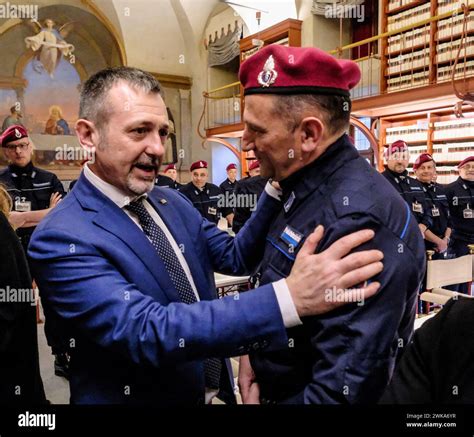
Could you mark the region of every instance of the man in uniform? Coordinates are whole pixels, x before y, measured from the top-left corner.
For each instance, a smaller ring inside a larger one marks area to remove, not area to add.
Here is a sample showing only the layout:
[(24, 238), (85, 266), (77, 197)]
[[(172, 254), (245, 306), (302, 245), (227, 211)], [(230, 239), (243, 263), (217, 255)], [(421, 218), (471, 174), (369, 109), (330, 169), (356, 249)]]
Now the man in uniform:
[(177, 175), (177, 170), (175, 164), (170, 164), (165, 167), (163, 174), (158, 174), (155, 180), (155, 186), (167, 187), (172, 188), (178, 190), (184, 186), (176, 181)]
[(431, 212), (432, 222), (431, 226), (425, 231), (425, 246), (427, 250), (434, 250), (436, 253), (432, 259), (442, 259), (446, 253), (451, 232), (449, 213), (449, 208), (444, 186), (433, 182), (436, 171), (436, 164), (431, 155), (427, 153), (423, 153), (418, 157), (413, 166), (417, 179), (423, 186), (428, 204), (429, 211)]
[(0, 172), (0, 181), (6, 188), (12, 199), (13, 205), (11, 220), (17, 228), (17, 233), (26, 252), (30, 238), (36, 226), (44, 217), (58, 202), (65, 194), (62, 184), (55, 174), (35, 167), (32, 162), (32, 154), (33, 148), (26, 129), (18, 124), (10, 127), (1, 135), (1, 145), (5, 158), (9, 161), (9, 166)]
[(382, 174), (393, 186), (399, 193), (405, 201), (417, 220), (421, 232), (424, 236), (425, 231), (432, 225), (432, 219), (430, 213), (429, 208), (424, 189), (420, 182), (409, 176), (407, 169), (409, 161), (408, 145), (403, 140), (398, 140), (389, 146), (385, 154), (387, 164), (387, 168)]
[(219, 187), (225, 192), (229, 192), (229, 194), (235, 193), (234, 192), (236, 187), (237, 179), (237, 168), (236, 164), (232, 163), (226, 167), (227, 176), (228, 176), (226, 180), (221, 183)]
[[(32, 154), (33, 148), (26, 129), (19, 125), (12, 125), (1, 135), (1, 145), (5, 156), (10, 164), (7, 168), (0, 172), (0, 183), (6, 186), (8, 192), (12, 198), (13, 208), (10, 219), (17, 229), (17, 233), (26, 255), (30, 239), (36, 226), (60, 200), (66, 194), (62, 184), (55, 174), (36, 167), (32, 164)], [(45, 328), (49, 343), (55, 356), (55, 373), (59, 376), (67, 377), (68, 371), (68, 360), (65, 348), (56, 341), (55, 327), (46, 321)]]
[(207, 182), (208, 178), (208, 165), (206, 161), (200, 160), (193, 163), (190, 168), (192, 177), (192, 181), (179, 190), (192, 202), (194, 206), (201, 214), (206, 219), (216, 224), (218, 223), (220, 216), (225, 217), (232, 225), (232, 209), (228, 208), (223, 205), (224, 194), (219, 187), (211, 183)]
[(260, 176), (260, 165), (257, 159), (251, 163), (249, 169), (249, 173), (258, 171), (258, 173), (238, 181), (235, 191), (236, 201), (236, 206), (234, 210), (234, 216), (232, 228), (235, 233), (239, 232), (250, 217), (253, 211), (255, 211), (256, 204), (268, 180)]
[[(469, 254), (468, 244), (474, 244), (474, 155), (465, 159), (458, 165), (459, 175), (458, 179), (452, 183), (446, 186), (446, 193), (448, 198), (452, 227), (452, 232), (448, 250), (448, 255), (456, 258)], [(457, 288), (458, 292), (468, 293), (467, 284), (460, 284)]]
[[(289, 343), (285, 349), (272, 352), (256, 351), (241, 360), (239, 381), (244, 402), (316, 404), (377, 402), (391, 377), (397, 357), (412, 336), (417, 292), (424, 270), (424, 244), (415, 219), (389, 183), (361, 157), (345, 133), (349, 128), (350, 106), (350, 91), (360, 80), (360, 70), (355, 62), (337, 59), (317, 48), (300, 48), (269, 45), (256, 53), (242, 65), (240, 74), (245, 96), (243, 151), (253, 150), (260, 162), (261, 176), (278, 181), (282, 189), (283, 206), (271, 224), (260, 269), (261, 275), (260, 285), (287, 277), (306, 238), (316, 224), (324, 225), (326, 233), (317, 250), (322, 250), (341, 236), (365, 227), (374, 228), (376, 236), (366, 247), (384, 251), (385, 269), (376, 279), (382, 283), (379, 294), (368, 301), (350, 305), (326, 315), (306, 318), (301, 326), (288, 330)], [(328, 299), (337, 298), (339, 289), (326, 290)]]

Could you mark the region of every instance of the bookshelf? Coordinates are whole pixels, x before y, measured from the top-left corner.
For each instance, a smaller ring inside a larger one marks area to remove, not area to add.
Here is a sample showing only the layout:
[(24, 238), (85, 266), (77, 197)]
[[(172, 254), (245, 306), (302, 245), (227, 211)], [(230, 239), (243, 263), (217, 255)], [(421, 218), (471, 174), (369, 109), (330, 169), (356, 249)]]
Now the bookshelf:
[[(402, 32), (390, 36), (382, 41), (382, 92), (394, 92), (449, 81), (451, 77), (452, 66), (461, 42), (462, 23), (464, 17), (462, 13), (454, 14), (461, 4), (460, 0), (382, 0), (383, 6), (382, 21), (382, 32), (388, 32), (402, 30)], [(467, 25), (468, 40), (466, 44), (467, 50), (462, 52), (463, 61), (458, 64), (455, 77), (460, 78), (464, 75), (464, 64), (466, 64), (467, 74), (474, 74), (474, 12), (472, 8), (474, 4), (474, 0), (462, 0), (472, 9)], [(443, 14), (450, 14), (438, 21), (425, 22), (431, 18)], [(416, 25), (416, 27), (407, 29), (407, 26)]]
[(388, 145), (399, 139), (404, 140), (409, 146), (410, 161), (409, 170), (412, 174), (412, 165), (420, 153), (431, 153), (437, 165), (438, 177), (438, 183), (449, 183), (457, 179), (457, 164), (466, 157), (474, 154), (474, 111), (464, 112), (464, 118), (456, 118), (452, 112), (452, 108), (445, 108), (433, 112), (427, 111), (409, 115), (402, 115), (380, 118), (381, 126), (380, 145), (381, 155)]
[[(469, 6), (471, 12), (468, 18), (466, 49), (461, 51), (461, 57), (456, 68), (456, 78), (474, 76), (474, 0), (382, 0), (381, 32), (402, 31), (382, 39), (381, 64), (381, 90), (388, 95), (403, 91), (400, 95), (406, 95), (398, 106), (411, 107), (422, 94), (415, 89), (421, 87), (429, 88), (446, 87), (451, 79), (454, 64), (461, 42), (462, 25), (464, 17), (463, 13), (455, 13), (463, 3)], [(439, 183), (449, 183), (457, 177), (457, 166), (460, 161), (474, 153), (474, 110), (470, 106), (463, 112), (464, 118), (459, 119), (454, 116), (453, 107), (436, 105), (434, 97), (432, 105), (427, 99), (415, 112), (406, 111), (383, 115), (380, 119), (379, 130), (379, 162), (383, 162), (383, 154), (387, 145), (399, 139), (406, 141), (409, 146), (410, 157), (409, 172), (418, 155), (425, 152), (432, 154), (437, 164)], [(431, 18), (443, 14), (447, 16), (437, 21), (429, 21)], [(426, 20), (412, 29), (408, 26)]]

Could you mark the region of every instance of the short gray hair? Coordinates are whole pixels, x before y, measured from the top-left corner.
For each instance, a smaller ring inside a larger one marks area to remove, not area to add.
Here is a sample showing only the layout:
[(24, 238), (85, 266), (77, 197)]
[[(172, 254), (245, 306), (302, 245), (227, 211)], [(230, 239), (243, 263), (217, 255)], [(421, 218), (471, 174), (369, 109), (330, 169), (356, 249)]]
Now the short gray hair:
[(283, 120), (286, 120), (290, 130), (294, 130), (301, 122), (304, 114), (313, 110), (317, 110), (321, 114), (323, 121), (331, 135), (344, 132), (348, 130), (350, 123), (351, 102), (350, 98), (342, 96), (336, 95), (300, 94), (294, 95), (274, 95), (274, 103), (273, 112)]
[(107, 122), (109, 113), (106, 109), (107, 94), (114, 85), (120, 81), (124, 81), (130, 85), (147, 93), (158, 94), (162, 94), (162, 88), (158, 80), (149, 73), (139, 69), (130, 67), (117, 67), (113, 68), (106, 68), (96, 73), (87, 80), (82, 87), (80, 95), (80, 100), (79, 117), (94, 122), (99, 129)]

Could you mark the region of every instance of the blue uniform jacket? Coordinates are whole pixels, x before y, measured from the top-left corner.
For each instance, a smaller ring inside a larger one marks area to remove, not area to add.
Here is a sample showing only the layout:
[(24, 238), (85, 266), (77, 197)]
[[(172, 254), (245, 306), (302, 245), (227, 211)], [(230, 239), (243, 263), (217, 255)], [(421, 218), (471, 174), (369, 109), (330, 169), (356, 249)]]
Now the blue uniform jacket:
[(204, 395), (203, 358), (211, 356), (229, 357), (260, 348), (281, 348), (287, 339), (280, 311), (272, 285), (264, 286), (254, 293), (216, 300), (213, 270), (226, 274), (241, 275), (252, 273), (263, 255), (264, 239), (272, 216), (281, 205), (278, 201), (264, 194), (255, 216), (239, 236), (234, 239), (203, 218), (190, 202), (175, 190), (155, 188), (148, 198), (171, 232), (187, 261), (202, 302), (189, 305), (182, 303), (158, 254), (146, 236), (124, 212), (81, 176), (74, 189), (40, 224), (33, 235), (29, 249), (46, 316), (57, 320), (60, 333), (68, 341), (71, 348), (70, 382), (72, 403), (142, 404), (163, 405), (202, 403)]
[(323, 404), (376, 402), (383, 392), (391, 376), (397, 356), (410, 339), (413, 329), (417, 291), (423, 276), (425, 261), (423, 240), (415, 219), (407, 205), (390, 183), (361, 157), (345, 134), (313, 163), (282, 181), (284, 207), (271, 226), (261, 267), (261, 284), (267, 284), (288, 275), (298, 252), (307, 236), (320, 224), (324, 225), (325, 233), (317, 251), (322, 251), (341, 237), (355, 231), (367, 228), (375, 230), (375, 238), (357, 250), (377, 248), (384, 252), (384, 271), (374, 279), (381, 282), (381, 290), (362, 306), (353, 303), (324, 315), (305, 318), (303, 325), (288, 330), (289, 344), (281, 351), (258, 351), (251, 354), (251, 362), (261, 389), (261, 397), (263, 402)]

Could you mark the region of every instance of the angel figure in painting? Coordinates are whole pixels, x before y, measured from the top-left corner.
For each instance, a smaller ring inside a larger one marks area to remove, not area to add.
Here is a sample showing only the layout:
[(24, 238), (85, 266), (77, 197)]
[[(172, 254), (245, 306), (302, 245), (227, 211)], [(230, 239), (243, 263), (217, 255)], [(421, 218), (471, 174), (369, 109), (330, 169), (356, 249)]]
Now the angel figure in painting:
[[(37, 57), (43, 69), (53, 78), (55, 70), (61, 58), (61, 54), (65, 56), (70, 56), (74, 50), (74, 46), (66, 42), (65, 39), (73, 27), (73, 22), (67, 23), (58, 30), (54, 28), (55, 22), (51, 19), (46, 19), (44, 23), (45, 27), (41, 27), (40, 23), (34, 19), (29, 22), (30, 26), (34, 28), (37, 33), (35, 36), (25, 38), (26, 47), (31, 48), (34, 52), (39, 51)], [(39, 70), (35, 68), (37, 72)]]

